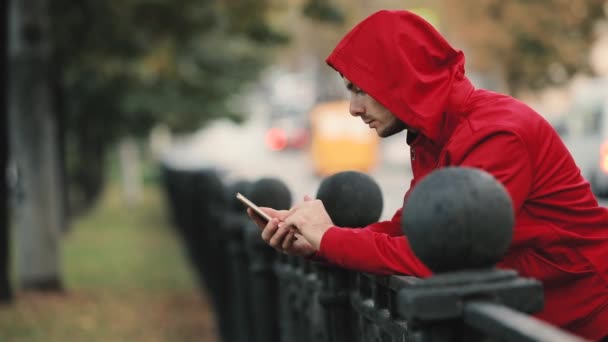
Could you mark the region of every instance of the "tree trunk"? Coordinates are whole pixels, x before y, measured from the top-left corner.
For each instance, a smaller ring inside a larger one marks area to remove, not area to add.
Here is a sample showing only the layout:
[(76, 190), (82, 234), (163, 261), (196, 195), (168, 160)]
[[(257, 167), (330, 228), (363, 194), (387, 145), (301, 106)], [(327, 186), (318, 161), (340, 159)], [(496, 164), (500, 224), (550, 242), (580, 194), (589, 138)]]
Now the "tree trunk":
[(17, 186), (21, 195), (14, 201), (16, 279), (18, 286), (24, 289), (56, 291), (62, 289), (60, 273), (60, 243), (62, 228), (65, 223), (62, 204), (62, 195), (57, 137), (57, 128), (53, 111), (49, 72), (51, 52), (48, 7), (48, 0), (23, 0), (12, 2), (10, 10), (9, 46), (10, 70), (9, 114), (11, 150), (17, 172)]
[(140, 158), (139, 148), (134, 138), (129, 137), (121, 140), (119, 147), (119, 155), (123, 197), (127, 207), (132, 207), (136, 206), (141, 202), (142, 198), (141, 161)]
[(98, 133), (99, 129), (91, 126), (98, 124), (84, 118), (77, 126), (77, 132), (73, 132), (72, 140), (68, 144), (75, 145), (75, 149), (71, 152), (77, 162), (73, 169), (69, 173), (71, 192), (68, 197), (69, 199), (70, 217), (75, 217), (83, 214), (96, 204), (105, 184), (105, 168), (107, 143), (104, 140)]
[[(12, 295), (10, 280), (10, 224), (8, 212), (8, 190), (7, 183), (8, 147), (9, 142), (8, 135), (7, 91), (0, 91), (0, 150), (0, 303), (6, 303), (11, 301)], [(2, 84), (0, 89), (7, 90), (7, 74), (8, 70), (7, 65), (8, 61), (7, 56), (7, 38), (8, 20), (7, 5), (8, 1), (0, 1), (0, 12), (3, 18), (3, 23), (0, 30), (0, 70)]]
[(57, 131), (58, 158), (59, 172), (59, 186), (62, 190), (60, 195), (62, 198), (61, 203), (63, 222), (62, 228), (64, 234), (68, 232), (70, 228), (70, 210), (68, 198), (68, 184), (66, 148), (67, 142), (66, 131), (67, 127), (66, 116), (65, 94), (61, 85), (62, 77), (62, 65), (59, 63), (57, 55), (53, 55), (52, 59), (50, 72), (52, 101)]

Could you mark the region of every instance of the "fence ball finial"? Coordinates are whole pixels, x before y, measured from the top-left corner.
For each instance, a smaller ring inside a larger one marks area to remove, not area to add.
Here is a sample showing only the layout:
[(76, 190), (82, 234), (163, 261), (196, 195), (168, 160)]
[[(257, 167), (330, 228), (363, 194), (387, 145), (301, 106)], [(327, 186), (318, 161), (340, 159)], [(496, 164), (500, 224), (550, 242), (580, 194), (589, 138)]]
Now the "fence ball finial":
[(249, 195), (250, 200), (259, 206), (273, 208), (279, 210), (288, 210), (291, 206), (292, 200), (292, 196), (290, 191), (286, 184), (280, 180), (275, 178), (262, 178), (252, 183)]
[(191, 200), (201, 213), (206, 212), (210, 213), (219, 211), (226, 207), (225, 187), (223, 182), (216, 170), (212, 169), (204, 169), (200, 170), (190, 171), (187, 173), (180, 173), (183, 175), (187, 175), (188, 183), (184, 184), (193, 196), (190, 200)]
[(434, 272), (443, 272), (493, 267), (502, 257), (507, 250), (512, 238), (514, 222), (514, 214), (511, 200), (505, 188), (490, 174), (482, 170), (466, 167), (449, 167), (437, 170), (428, 175), (413, 188), (403, 208), (402, 227), (415, 254)]
[(334, 223), (338, 226), (355, 228), (356, 227), (363, 227), (378, 221), (382, 213), (383, 205), (382, 193), (380, 188), (376, 182), (369, 176), (363, 173), (354, 171), (347, 171), (334, 174), (326, 178), (321, 182), (316, 197), (322, 201), (326, 210)]

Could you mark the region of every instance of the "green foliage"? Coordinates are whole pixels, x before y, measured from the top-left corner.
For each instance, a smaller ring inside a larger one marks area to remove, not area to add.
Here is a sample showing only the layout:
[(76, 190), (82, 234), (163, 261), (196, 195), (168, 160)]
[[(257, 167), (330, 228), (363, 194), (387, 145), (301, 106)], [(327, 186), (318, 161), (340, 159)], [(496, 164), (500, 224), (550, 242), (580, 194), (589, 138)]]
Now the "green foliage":
[[(249, 80), (254, 79), (265, 61), (260, 58), (262, 54), (253, 43), (244, 39), (225, 40), (225, 37), (208, 35), (204, 40), (193, 43), (185, 49), (177, 49), (172, 45), (161, 47), (157, 53), (149, 58), (145, 66), (139, 69), (136, 76), (141, 82), (124, 97), (124, 110), (131, 115), (128, 119), (144, 118), (149, 113), (153, 121), (166, 123), (176, 131), (187, 131), (195, 128), (204, 121), (223, 116), (237, 116), (229, 111), (226, 100)], [(170, 60), (170, 65), (163, 61)]]
[[(246, 0), (224, 0), (222, 2), (227, 14), (227, 25), (230, 33), (242, 34), (252, 40), (260, 43), (273, 44), (283, 44), (289, 41), (288, 37), (284, 34), (273, 30), (269, 25), (265, 17), (265, 12), (268, 8), (270, 1)], [(266, 4), (260, 7), (260, 3)]]
[(560, 84), (566, 81), (575, 73), (589, 71), (588, 58), (591, 45), (596, 37), (595, 28), (599, 21), (606, 19), (604, 0), (573, 1), (567, 0), (508, 1), (488, 0), (481, 2), (474, 0), (440, 0), (443, 13), (442, 19), (448, 28), (445, 32), (462, 42), (467, 49), (473, 67), (481, 71), (501, 70), (511, 92), (517, 92), (521, 90), (540, 89), (549, 85)]
[(324, 22), (337, 25), (341, 25), (345, 22), (345, 18), (343, 13), (341, 9), (325, 0), (308, 0), (305, 4), (303, 8), (303, 13), (304, 15), (320, 22)]
[(102, 189), (106, 153), (115, 141), (125, 135), (144, 136), (154, 124), (164, 123), (177, 132), (192, 132), (208, 121), (218, 117), (241, 119), (245, 114), (231, 111), (227, 101), (245, 85), (255, 79), (259, 72), (270, 59), (273, 46), (287, 41), (287, 37), (272, 29), (267, 21), (268, 0), (228, 1), (212, 0), (55, 0), (50, 2), (53, 52), (52, 74), (57, 111), (60, 115), (64, 132), (64, 150), (69, 153), (65, 158), (71, 207), (80, 211), (89, 207)]
[(83, 119), (98, 120), (103, 127), (104, 137), (109, 140), (123, 134), (143, 134), (155, 123), (164, 122), (179, 130), (193, 130), (208, 120), (219, 116), (236, 115), (227, 110), (225, 103), (243, 84), (253, 79), (269, 58), (268, 45), (286, 41), (286, 37), (273, 31), (265, 21), (266, 1), (261, 1), (163, 0), (125, 0), (105, 1), (83, 0), (57, 0), (52, 2), (53, 30), (56, 72), (65, 105), (62, 109), (67, 115), (68, 130), (78, 130)]

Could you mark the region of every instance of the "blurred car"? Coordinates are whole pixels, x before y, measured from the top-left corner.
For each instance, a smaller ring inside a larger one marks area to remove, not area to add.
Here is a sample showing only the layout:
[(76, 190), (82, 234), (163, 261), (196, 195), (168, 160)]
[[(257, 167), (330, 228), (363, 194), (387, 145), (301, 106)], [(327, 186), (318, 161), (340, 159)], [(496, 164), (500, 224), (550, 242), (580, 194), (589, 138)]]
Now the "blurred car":
[(360, 118), (354, 117), (349, 113), (349, 101), (334, 101), (320, 103), (312, 109), (310, 114), (311, 126), (311, 146), (310, 150), (314, 171), (317, 175), (326, 176), (338, 172), (350, 170), (365, 172), (370, 172), (377, 163), (379, 156), (379, 139), (375, 131), (363, 124)]
[(585, 178), (589, 181), (594, 194), (599, 197), (608, 197), (608, 80), (595, 79), (588, 85), (580, 89), (574, 95), (572, 104), (564, 117), (552, 123), (567, 146)]
[(310, 139), (310, 127), (308, 119), (305, 113), (291, 109), (286, 109), (282, 110), (277, 110), (270, 115), (268, 122), (268, 127), (265, 136), (265, 144), (267, 148), (273, 151), (302, 150), (308, 146)]

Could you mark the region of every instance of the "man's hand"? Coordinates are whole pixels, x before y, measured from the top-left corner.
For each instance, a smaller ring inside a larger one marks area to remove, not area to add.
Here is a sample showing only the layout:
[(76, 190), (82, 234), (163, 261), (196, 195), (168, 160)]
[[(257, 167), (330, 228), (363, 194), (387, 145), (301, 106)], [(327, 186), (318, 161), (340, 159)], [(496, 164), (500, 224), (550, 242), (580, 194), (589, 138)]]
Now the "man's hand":
[[(265, 207), (259, 208), (268, 214), (271, 218), (277, 218), (281, 221), (284, 219), (288, 212), (289, 211), (283, 210), (276, 210), (271, 208)], [(262, 218), (250, 208), (247, 208), (247, 213), (250, 218), (256, 223), (256, 225), (262, 229), (264, 229), (269, 223)]]
[(272, 217), (272, 220), (267, 223), (252, 210), (248, 208), (247, 213), (262, 230), (262, 239), (278, 251), (289, 255), (309, 257), (317, 251), (304, 237), (297, 233), (295, 227), (283, 226), (279, 227), (281, 222), (286, 216), (288, 212), (284, 210), (278, 211), (271, 208), (262, 207), (262, 209)]
[(306, 195), (304, 202), (297, 205), (290, 210), (279, 225), (279, 228), (284, 227), (295, 227), (300, 234), (309, 242), (315, 250), (319, 250), (322, 237), (327, 230), (334, 225), (323, 205), (322, 201), (318, 200), (314, 200), (307, 196)]

